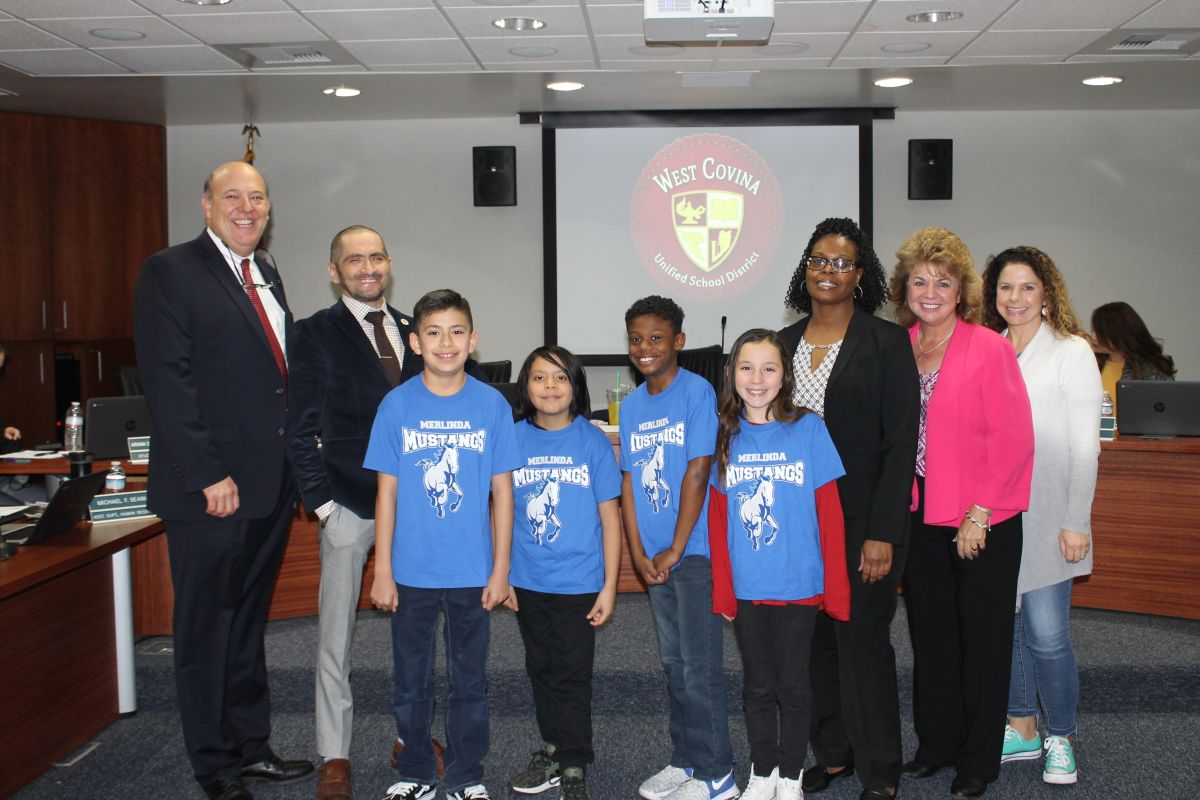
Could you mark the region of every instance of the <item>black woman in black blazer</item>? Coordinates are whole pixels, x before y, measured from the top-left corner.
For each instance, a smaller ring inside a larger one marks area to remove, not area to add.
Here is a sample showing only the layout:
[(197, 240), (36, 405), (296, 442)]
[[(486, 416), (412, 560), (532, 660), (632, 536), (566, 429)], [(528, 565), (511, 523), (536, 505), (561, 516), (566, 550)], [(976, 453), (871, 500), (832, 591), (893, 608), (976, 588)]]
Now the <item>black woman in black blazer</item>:
[[(872, 314), (887, 299), (883, 272), (866, 236), (850, 219), (829, 219), (819, 225), (804, 254), (806, 260), (833, 237), (841, 240), (842, 251), (827, 247), (830, 259), (842, 255), (857, 262), (854, 270), (839, 274), (832, 265), (808, 271), (803, 259), (789, 290), (789, 306), (810, 312), (814, 302), (806, 283), (824, 278), (855, 281), (847, 302), (854, 306), (825, 390), (823, 418), (847, 472), (838, 482), (845, 518), (847, 571), (851, 588), (850, 622), (836, 622), (823, 613), (818, 615), (810, 663), (813, 693), (812, 746), (818, 764), (805, 770), (805, 791), (820, 791), (832, 780), (858, 770), (865, 797), (884, 797), (897, 786), (902, 757), (895, 659), (889, 632), (907, 543), (919, 413), (919, 377), (905, 330)], [(865, 582), (859, 569), (866, 540), (890, 544), (891, 568), (874, 582)], [(780, 331), (792, 358), (813, 317), (809, 316)]]

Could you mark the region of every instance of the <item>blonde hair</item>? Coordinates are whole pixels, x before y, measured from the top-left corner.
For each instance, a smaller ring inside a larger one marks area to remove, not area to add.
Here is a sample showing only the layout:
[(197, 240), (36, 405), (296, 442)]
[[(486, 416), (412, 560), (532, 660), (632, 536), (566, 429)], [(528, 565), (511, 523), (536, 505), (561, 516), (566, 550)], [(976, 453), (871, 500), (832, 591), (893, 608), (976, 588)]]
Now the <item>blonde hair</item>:
[(979, 322), (982, 308), (982, 281), (975, 269), (969, 250), (959, 237), (947, 229), (936, 227), (927, 227), (918, 230), (909, 236), (896, 252), (897, 261), (889, 286), (889, 295), (894, 305), (896, 321), (907, 328), (916, 322), (916, 317), (908, 306), (907, 299), (908, 282), (912, 271), (918, 264), (927, 263), (935, 265), (942, 273), (959, 281), (960, 287), (956, 314), (966, 322)]

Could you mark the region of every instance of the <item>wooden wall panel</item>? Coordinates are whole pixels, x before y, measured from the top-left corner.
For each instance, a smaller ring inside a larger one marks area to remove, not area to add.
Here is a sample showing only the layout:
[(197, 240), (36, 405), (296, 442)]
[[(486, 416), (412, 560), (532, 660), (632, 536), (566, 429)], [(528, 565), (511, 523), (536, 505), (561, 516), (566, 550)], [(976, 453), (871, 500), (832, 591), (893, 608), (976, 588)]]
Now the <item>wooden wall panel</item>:
[[(5, 113), (0, 115), (0, 173), (3, 177), (4, 189), (0, 194), (0, 249), (4, 262), (4, 295), (3, 312), (0, 316), (0, 343), (51, 339), (48, 315), (51, 298), (51, 272), (48, 255), (51, 231), (47, 210), (50, 190), (45, 178), (47, 118), (33, 115)], [(48, 316), (43, 325), (43, 308)]]

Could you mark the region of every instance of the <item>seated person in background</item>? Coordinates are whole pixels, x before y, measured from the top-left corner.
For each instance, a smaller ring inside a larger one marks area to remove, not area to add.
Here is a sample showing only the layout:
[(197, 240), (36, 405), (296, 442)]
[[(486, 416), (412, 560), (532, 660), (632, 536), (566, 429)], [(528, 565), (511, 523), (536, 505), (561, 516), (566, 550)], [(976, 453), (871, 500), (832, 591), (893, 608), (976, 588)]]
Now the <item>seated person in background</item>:
[(1122, 380), (1174, 380), (1176, 372), (1173, 359), (1164, 353), (1161, 345), (1153, 338), (1143, 320), (1131, 306), (1124, 302), (1113, 302), (1098, 307), (1093, 311), (1091, 319), (1093, 349), (1096, 353), (1104, 391), (1113, 399), (1115, 411), (1117, 383)]

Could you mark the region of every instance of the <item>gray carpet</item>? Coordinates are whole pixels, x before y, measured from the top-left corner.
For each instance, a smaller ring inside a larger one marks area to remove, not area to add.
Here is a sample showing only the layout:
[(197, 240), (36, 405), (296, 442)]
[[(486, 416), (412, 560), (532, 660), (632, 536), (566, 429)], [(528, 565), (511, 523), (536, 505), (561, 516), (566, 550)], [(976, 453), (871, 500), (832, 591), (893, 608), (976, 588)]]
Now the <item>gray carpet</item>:
[[(1074, 639), (1081, 673), (1081, 702), (1077, 748), (1081, 779), (1074, 788), (1044, 785), (1039, 761), (1005, 766), (986, 798), (1191, 798), (1200, 787), (1200, 622), (1085, 610), (1073, 612)], [(663, 766), (669, 754), (666, 693), (645, 596), (621, 595), (614, 620), (598, 633), (594, 710), (596, 762), (588, 774), (593, 800), (635, 799), (638, 782)], [(175, 704), (169, 637), (139, 642), (138, 669), (139, 711), (104, 730), (93, 743), (94, 749), (71, 767), (54, 768), (14, 796), (19, 800), (143, 798), (202, 798), (185, 757)], [(379, 800), (394, 778), (387, 764), (395, 729), (391, 719), (390, 631), (382, 614), (361, 612), (354, 655), (357, 716), (353, 752), (356, 794), (360, 800)], [(488, 667), (492, 747), (486, 763), (486, 780), (496, 799), (506, 798), (504, 778), (523, 767), (538, 741), (529, 686), (523, 668), (523, 650), (513, 615), (499, 611), (492, 616), (492, 643)], [(314, 758), (312, 685), (315, 618), (274, 622), (268, 627), (268, 652), (274, 711), (274, 747), (282, 756)], [(746, 739), (740, 712), (740, 663), (731, 630), (725, 641), (730, 723), (740, 785), (747, 778)], [(907, 754), (915, 748), (909, 717), (911, 661), (902, 605), (892, 631), (900, 663), (900, 682)], [(901, 795), (906, 798), (947, 798), (952, 774), (948, 770), (924, 782), (902, 781)], [(253, 792), (261, 799), (314, 797), (315, 784), (311, 781), (285, 786), (254, 785)], [(839, 780), (821, 797), (835, 800), (859, 797), (857, 779)], [(444, 673), (439, 672), (438, 690), (444, 692)]]

